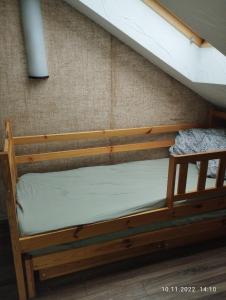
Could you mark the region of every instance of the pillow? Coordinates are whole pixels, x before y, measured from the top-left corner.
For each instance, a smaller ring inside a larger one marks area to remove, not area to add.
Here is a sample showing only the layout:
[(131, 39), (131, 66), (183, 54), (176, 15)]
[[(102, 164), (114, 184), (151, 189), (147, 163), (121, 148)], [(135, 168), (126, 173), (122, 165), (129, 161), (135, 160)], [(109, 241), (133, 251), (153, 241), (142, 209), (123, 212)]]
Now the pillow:
[[(177, 135), (175, 141), (175, 145), (170, 147), (169, 152), (175, 154), (187, 154), (200, 152), (204, 152), (218, 150), (226, 150), (226, 129), (202, 129), (198, 128), (196, 129), (181, 130)], [(215, 178), (216, 176), (219, 160), (215, 159), (216, 160), (210, 160), (208, 166), (207, 176)], [(199, 168), (200, 163), (197, 161), (197, 167)]]

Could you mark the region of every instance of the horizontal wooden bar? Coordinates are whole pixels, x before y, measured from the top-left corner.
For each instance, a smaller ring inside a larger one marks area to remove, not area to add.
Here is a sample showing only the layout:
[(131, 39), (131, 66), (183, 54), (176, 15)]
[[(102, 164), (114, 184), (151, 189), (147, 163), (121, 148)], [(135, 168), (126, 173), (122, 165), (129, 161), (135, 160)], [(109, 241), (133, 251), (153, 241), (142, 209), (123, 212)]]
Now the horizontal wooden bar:
[(216, 151), (202, 152), (189, 154), (177, 155), (171, 154), (175, 159), (177, 164), (186, 163), (194, 163), (198, 161), (208, 160), (215, 159), (222, 159), (226, 158), (226, 150), (218, 150), (220, 151)]
[(178, 194), (184, 194), (186, 190), (187, 177), (188, 169), (188, 163), (182, 163), (184, 164), (180, 164), (179, 175), (177, 191)]
[(151, 149), (158, 148), (162, 148), (169, 147), (174, 144), (174, 140), (173, 139), (169, 140), (154, 141), (141, 143), (127, 144), (110, 146), (79, 149), (73, 150), (61, 151), (45, 153), (36, 154), (22, 155), (16, 155), (16, 164), (29, 163), (39, 162), (41, 161), (71, 158), (89, 156), (104, 154), (134, 151)]
[(217, 229), (208, 231), (208, 234), (198, 233), (193, 233), (193, 235), (188, 235), (174, 239), (167, 238), (163, 241), (148, 244), (148, 245), (138, 247), (131, 249), (127, 249), (114, 253), (110, 255), (103, 255), (89, 259), (74, 262), (45, 269), (40, 270), (39, 275), (41, 281), (57, 277), (79, 271), (92, 268), (98, 266), (108, 264), (110, 263), (127, 259), (164, 250), (168, 251), (167, 250), (182, 246), (183, 247), (188, 245), (195, 244), (208, 240), (210, 240), (221, 237), (226, 235), (226, 232), (222, 232)]
[(165, 133), (169, 133), (176, 132), (180, 130), (192, 128), (203, 127), (202, 125), (195, 123), (180, 123), (182, 124), (165, 125), (161, 125), (146, 127), (137, 128), (115, 129), (104, 130), (94, 131), (76, 132), (56, 134), (39, 135), (27, 136), (22, 136), (14, 137), (13, 140), (15, 145), (32, 144), (37, 143), (41, 143), (61, 141), (66, 141), (86, 139), (95, 139), (104, 138), (119, 137), (141, 135), (147, 135)]
[(139, 247), (132, 249), (128, 249), (116, 252), (116, 253), (109, 255), (103, 255), (89, 259), (83, 260), (78, 261), (54, 267), (41, 270), (40, 270), (39, 274), (40, 278), (41, 281), (60, 276), (79, 271), (92, 268), (98, 266), (117, 261), (119, 261), (133, 257), (143, 255), (149, 253), (150, 253), (155, 249), (159, 251), (161, 249), (162, 243), (154, 243), (156, 244), (152, 244)]
[(226, 187), (221, 187), (223, 188), (210, 188), (203, 190), (198, 191), (194, 191), (183, 194), (178, 194), (174, 196), (174, 200), (177, 201), (189, 199), (196, 199), (197, 197), (201, 198), (202, 197), (213, 197), (218, 195), (219, 196), (226, 196)]
[(195, 233), (208, 232), (209, 228), (212, 230), (225, 230), (226, 226), (226, 217), (221, 217), (213, 220), (197, 222), (190, 224), (174, 227), (165, 228), (157, 231), (154, 231), (136, 235), (127, 238), (119, 239), (109, 242), (73, 249), (53, 253), (39, 256), (32, 258), (33, 266), (34, 270), (40, 270), (60, 265), (69, 263), (100, 256), (103, 255), (115, 253), (121, 250), (127, 249), (131, 249), (142, 246), (147, 245), (151, 241), (152, 243), (164, 240), (168, 237), (168, 238), (173, 239), (190, 235), (195, 232)]
[(20, 245), (22, 252), (28, 252), (35, 249), (39, 249), (64, 243), (68, 243), (92, 237), (96, 236), (124, 230), (158, 222), (171, 220), (182, 217), (226, 208), (226, 197), (221, 197), (217, 198), (214, 198), (203, 201), (196, 201), (185, 204), (184, 205), (176, 206), (171, 210), (167, 208), (162, 208), (155, 210), (151, 210), (132, 215), (127, 216), (120, 218), (97, 223), (80, 226), (76, 226), (60, 230), (22, 237), (20, 239)]

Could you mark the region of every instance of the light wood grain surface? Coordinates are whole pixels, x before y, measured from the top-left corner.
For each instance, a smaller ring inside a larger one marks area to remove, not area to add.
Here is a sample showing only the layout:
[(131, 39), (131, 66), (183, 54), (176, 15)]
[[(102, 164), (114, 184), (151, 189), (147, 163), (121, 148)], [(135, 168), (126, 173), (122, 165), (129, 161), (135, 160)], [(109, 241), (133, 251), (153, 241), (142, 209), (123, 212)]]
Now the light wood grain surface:
[[(213, 242), (209, 242), (202, 245), (174, 250), (167, 253), (161, 253), (144, 256), (140, 258), (132, 259), (125, 262), (116, 263), (106, 266), (97, 268), (61, 278), (53, 279), (38, 284), (39, 299), (46, 300), (116, 300), (122, 300), (179, 299), (209, 299), (213, 300), (226, 298), (226, 287), (225, 283), (226, 277), (225, 271), (226, 263), (226, 241), (222, 240)], [(16, 300), (16, 289), (15, 278), (13, 270), (9, 238), (5, 226), (1, 225), (0, 232), (0, 242), (2, 246), (0, 249), (0, 259), (1, 263), (0, 274), (0, 293), (1, 299), (8, 300)], [(200, 286), (213, 286), (217, 288), (217, 293), (204, 292), (177, 294), (172, 292), (168, 293), (162, 291), (162, 288), (168, 286), (195, 286), (198, 291)]]

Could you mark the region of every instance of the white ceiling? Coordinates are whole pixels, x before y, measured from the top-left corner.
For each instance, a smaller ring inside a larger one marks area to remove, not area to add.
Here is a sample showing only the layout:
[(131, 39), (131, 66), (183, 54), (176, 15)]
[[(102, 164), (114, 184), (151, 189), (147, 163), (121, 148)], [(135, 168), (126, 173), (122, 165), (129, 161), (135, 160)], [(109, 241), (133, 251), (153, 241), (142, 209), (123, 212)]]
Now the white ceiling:
[(225, 55), (226, 55), (226, 0), (160, 0), (158, 1), (171, 11), (189, 26), (203, 38), (206, 40)]

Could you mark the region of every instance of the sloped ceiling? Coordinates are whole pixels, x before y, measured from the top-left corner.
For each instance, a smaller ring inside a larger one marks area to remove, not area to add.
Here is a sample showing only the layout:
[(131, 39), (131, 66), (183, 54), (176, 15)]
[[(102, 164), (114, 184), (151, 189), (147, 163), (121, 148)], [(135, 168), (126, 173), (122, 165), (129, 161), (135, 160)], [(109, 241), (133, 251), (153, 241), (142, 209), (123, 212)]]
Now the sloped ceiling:
[[(226, 57), (213, 47), (201, 48), (189, 41), (186, 37), (140, 0), (63, 0), (93, 20), (119, 39), (169, 74), (214, 104), (226, 108)], [(184, 0), (176, 0), (172, 2), (179, 2)], [(217, 2), (221, 0), (213, 0)]]
[(167, 8), (182, 20), (188, 25), (203, 38), (220, 51), (226, 56), (226, 0), (159, 0), (159, 2)]

